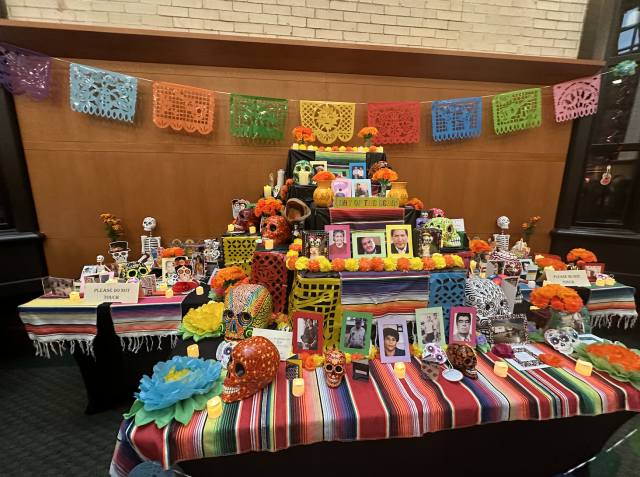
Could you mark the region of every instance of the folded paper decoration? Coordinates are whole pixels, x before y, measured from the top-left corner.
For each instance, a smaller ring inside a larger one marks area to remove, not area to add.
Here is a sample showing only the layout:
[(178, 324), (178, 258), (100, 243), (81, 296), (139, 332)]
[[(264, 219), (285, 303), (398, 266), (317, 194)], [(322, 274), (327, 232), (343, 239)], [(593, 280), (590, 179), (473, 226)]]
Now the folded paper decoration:
[(214, 111), (214, 101), (215, 95), (213, 91), (181, 85), (162, 82), (153, 82), (153, 122), (160, 128), (170, 127), (175, 130), (183, 129), (189, 132), (198, 132), (202, 134), (207, 134), (212, 131), (212, 123)]
[(601, 78), (599, 74), (594, 76), (570, 81), (555, 85), (553, 89), (555, 113), (557, 122), (569, 120), (584, 116), (595, 114), (597, 112)]
[(497, 134), (541, 126), (541, 92), (540, 88), (533, 88), (495, 95), (493, 98), (493, 106), (494, 128)]
[(311, 101), (300, 101), (300, 113), (302, 126), (311, 128), (320, 142), (324, 144), (332, 144), (338, 137), (342, 142), (347, 142), (352, 138), (354, 131), (355, 109), (355, 103)]
[(21, 95), (27, 93), (35, 99), (43, 99), (48, 94), (50, 79), (52, 58), (38, 53), (6, 44), (0, 42), (0, 85), (4, 86), (7, 90), (14, 95)]
[(388, 102), (386, 103), (368, 103), (368, 126), (378, 128), (378, 134), (370, 139), (374, 145), (401, 143), (415, 143), (419, 142), (420, 127), (420, 102)]
[(135, 77), (73, 63), (70, 66), (70, 104), (72, 110), (105, 117), (132, 122), (135, 111), (137, 92), (137, 81)]
[(436, 141), (472, 137), (481, 135), (482, 117), (482, 98), (478, 97), (438, 101), (432, 102), (432, 122), (433, 136)]
[(235, 137), (245, 137), (253, 139), (259, 138), (261, 139), (282, 140), (288, 112), (288, 103), (286, 99), (230, 94), (230, 125), (231, 135)]

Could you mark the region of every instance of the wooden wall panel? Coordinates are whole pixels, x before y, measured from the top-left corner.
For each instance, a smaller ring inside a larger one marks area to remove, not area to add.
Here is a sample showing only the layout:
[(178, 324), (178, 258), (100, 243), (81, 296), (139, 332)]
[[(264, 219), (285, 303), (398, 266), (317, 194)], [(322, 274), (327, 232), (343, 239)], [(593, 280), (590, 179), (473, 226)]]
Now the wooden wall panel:
[[(140, 81), (134, 124), (73, 112), (69, 106), (68, 65), (55, 61), (50, 94), (43, 102), (16, 96), (19, 120), (41, 232), (46, 233), (45, 250), (51, 275), (77, 277), (83, 265), (94, 263), (96, 254), (106, 255), (108, 244), (99, 215), (108, 212), (122, 218), (134, 260), (139, 256), (142, 219), (150, 214), (159, 221), (156, 231), (166, 243), (173, 239), (219, 237), (231, 219), (230, 200), (237, 197), (257, 201), (270, 173), (284, 168), (291, 139), (287, 133), (300, 123), (298, 102), (290, 101), (285, 141), (275, 142), (234, 138), (229, 135), (229, 95), (216, 94), (213, 132), (205, 136), (155, 127), (151, 119), (151, 82)], [(440, 142), (431, 139), (431, 104), (422, 105), (421, 142), (409, 145), (390, 145), (384, 148), (391, 165), (408, 184), (409, 196), (421, 198), (426, 207), (441, 207), (449, 217), (465, 217), (469, 235), (487, 238), (497, 230), (496, 217), (507, 214), (512, 222), (512, 242), (520, 237), (521, 224), (535, 214), (543, 217), (532, 244), (537, 251), (547, 251), (550, 240), (548, 232), (553, 227), (572, 122), (555, 123), (550, 87), (543, 90), (543, 125), (538, 128), (502, 135), (494, 134), (490, 98), (484, 98), (483, 133), (479, 138)], [(362, 102), (419, 101), (487, 95), (534, 86), (530, 85), (328, 73), (316, 73), (86, 60), (77, 62), (141, 77), (235, 93), (300, 99)], [(355, 133), (366, 124), (366, 104), (358, 104), (354, 138), (345, 145), (362, 145)]]

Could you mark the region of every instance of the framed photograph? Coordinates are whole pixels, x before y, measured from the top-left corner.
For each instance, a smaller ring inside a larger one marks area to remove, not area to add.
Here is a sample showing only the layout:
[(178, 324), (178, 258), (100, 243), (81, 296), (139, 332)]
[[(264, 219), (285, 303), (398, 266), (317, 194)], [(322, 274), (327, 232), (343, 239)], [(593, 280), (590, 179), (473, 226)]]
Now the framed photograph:
[(371, 313), (366, 313), (347, 311), (343, 311), (342, 320), (339, 349), (347, 353), (359, 353), (366, 356), (369, 352), (370, 348), (373, 314)]
[(435, 228), (420, 228), (415, 230), (418, 235), (418, 256), (421, 258), (431, 257), (434, 253), (438, 253), (440, 251), (440, 247), (442, 234), (440, 230)]
[[(526, 275), (529, 269), (529, 268), (534, 266), (532, 259), (520, 259), (521, 264), (522, 268), (521, 275)], [(537, 264), (536, 267), (537, 269)]]
[(206, 266), (204, 254), (203, 252), (192, 252), (191, 259), (191, 263), (193, 271), (193, 278), (204, 278), (206, 275)]
[[(320, 172), (327, 171), (328, 171), (327, 161), (310, 161), (311, 167), (312, 167), (312, 171), (309, 177), (310, 181), (313, 177), (314, 176)], [(312, 181), (313, 184), (316, 184), (316, 181)]]
[[(366, 163), (349, 163), (349, 177), (354, 180), (362, 180), (366, 178), (367, 172)], [(369, 189), (370, 191), (370, 186)]]
[(143, 290), (145, 296), (152, 296), (157, 291), (156, 276), (152, 274), (140, 277), (140, 284)]
[(82, 276), (80, 282), (80, 289), (79, 291), (82, 296), (84, 293), (85, 285), (88, 283), (106, 283), (109, 279), (114, 277), (115, 273), (113, 272), (101, 272), (103, 273), (87, 274)]
[(605, 263), (585, 263), (581, 268), (586, 271), (587, 277), (590, 282), (596, 282), (596, 275), (605, 273)]
[(489, 326), (489, 335), (488, 342), (491, 344), (508, 344), (512, 346), (523, 346), (529, 344), (529, 336), (527, 324), (527, 319), (525, 314), (515, 314), (513, 315), (505, 315), (488, 318)]
[(325, 231), (315, 230), (304, 230), (304, 243), (305, 257), (312, 259), (316, 259), (321, 256), (328, 258), (328, 253), (329, 233)]
[(328, 258), (331, 260), (338, 258), (346, 259), (351, 258), (351, 252), (350, 229), (349, 225), (325, 225), (325, 229), (328, 233), (329, 244), (328, 251)]
[(86, 265), (88, 266), (84, 266), (82, 272), (81, 271), (81, 276), (86, 274), (90, 274), (97, 273), (97, 265)]
[(474, 307), (451, 307), (450, 312), (449, 337), (449, 343), (463, 343), (475, 348), (476, 342), (476, 315), (477, 309)]
[(371, 197), (371, 180), (367, 179), (351, 179), (352, 197)]
[(44, 296), (48, 298), (68, 298), (73, 290), (74, 292), (74, 280), (72, 279), (53, 277), (50, 276), (42, 278), (42, 281)]
[(331, 187), (336, 197), (351, 197), (351, 180), (342, 178), (341, 179), (337, 179), (331, 182)]
[(177, 257), (169, 257), (167, 258), (162, 258), (162, 277), (163, 281), (167, 281), (170, 277), (176, 274), (174, 263)]
[(384, 232), (354, 232), (351, 237), (352, 251), (352, 257), (358, 259), (364, 257), (372, 258), (373, 257), (387, 258), (387, 252)]
[(349, 179), (350, 177), (349, 170), (348, 166), (329, 166), (328, 168), (329, 172), (332, 172), (336, 177), (336, 179)]
[(488, 270), (487, 271), (488, 276), (486, 277), (490, 276), (494, 274), (496, 275), (503, 274), (504, 272), (505, 261), (503, 260), (488, 260), (488, 263), (491, 263), (493, 266), (493, 274)]
[(408, 258), (413, 258), (413, 244), (411, 230), (411, 225), (386, 225), (387, 255), (393, 258), (399, 258), (403, 257)]
[(514, 355), (513, 361), (514, 361), (524, 368), (529, 368), (535, 366), (539, 366), (543, 365), (543, 364), (535, 353), (524, 347), (513, 347)]
[(303, 312), (294, 312), (293, 317), (293, 336), (295, 337), (293, 345), (293, 354), (301, 353), (318, 354), (323, 354), (323, 314), (319, 313)]
[(426, 228), (426, 224), (432, 219), (430, 219), (427, 217), (421, 217), (416, 219), (416, 228), (420, 229), (421, 228)]
[(443, 311), (442, 307), (435, 307), (431, 308), (415, 309), (417, 330), (418, 330), (419, 344), (420, 348), (424, 348), (425, 345), (430, 344), (437, 344), (443, 347), (446, 345), (445, 334), (445, 330), (443, 318)]
[(407, 324), (405, 319), (397, 318), (383, 318), (378, 319), (377, 326), (379, 336), (381, 363), (411, 362), (411, 356), (410, 347), (407, 330)]

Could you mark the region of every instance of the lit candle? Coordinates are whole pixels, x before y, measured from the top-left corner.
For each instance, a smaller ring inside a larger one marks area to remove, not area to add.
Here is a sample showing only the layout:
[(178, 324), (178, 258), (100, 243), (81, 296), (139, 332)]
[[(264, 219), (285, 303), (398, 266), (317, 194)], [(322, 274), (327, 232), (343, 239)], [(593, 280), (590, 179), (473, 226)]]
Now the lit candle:
[(166, 298), (170, 298), (173, 297), (174, 293), (173, 295), (173, 291), (171, 288), (170, 290), (166, 290), (165, 295)]
[(401, 362), (398, 362), (394, 364), (394, 373), (397, 378), (401, 379), (405, 378), (406, 373), (406, 369), (405, 364)]
[(114, 277), (115, 278), (111, 278), (107, 280), (107, 283), (118, 283), (118, 279)]
[(199, 295), (203, 295), (204, 291), (202, 286), (198, 286), (196, 289), (196, 294)]
[(166, 282), (162, 282), (161, 281), (159, 290), (162, 291), (167, 291), (167, 284)]
[(551, 283), (547, 280), (545, 280), (544, 279), (542, 287), (543, 286), (545, 286)]
[(250, 231), (249, 229), (250, 234), (255, 234), (256, 232), (256, 227), (254, 226), (250, 226)]
[(309, 172), (305, 171), (301, 171), (299, 174), (299, 184), (302, 185), (308, 185), (309, 183)]
[(494, 366), (494, 372), (497, 376), (502, 377), (506, 377), (508, 374), (508, 366), (505, 362), (499, 361), (501, 362), (496, 362)]
[(555, 271), (555, 270), (552, 266), (548, 266), (544, 268), (544, 270), (545, 272), (550, 271)]
[(577, 373), (581, 374), (585, 376), (590, 376), (592, 373), (593, 367), (592, 363), (589, 362), (581, 359), (579, 359), (576, 363), (575, 369)]
[(233, 232), (234, 230), (234, 226), (233, 224), (229, 224), (228, 227), (228, 232)]
[(71, 300), (80, 300), (79, 292), (74, 291), (70, 293), (69, 298)]
[(274, 246), (274, 241), (270, 239), (265, 239), (264, 241), (264, 245), (266, 250), (272, 250)]
[(199, 348), (197, 344), (193, 344), (195, 345), (188, 346), (187, 349), (187, 353), (189, 357), (193, 357), (198, 358), (199, 356)]
[(220, 398), (221, 397), (217, 396), (207, 401), (207, 405), (208, 417), (212, 419), (218, 418), (222, 413), (222, 403)]
[(304, 381), (304, 379), (300, 378), (298, 378), (293, 380), (292, 387), (292, 393), (294, 396), (299, 397), (303, 395), (305, 390)]
[(269, 186), (264, 186), (264, 197), (267, 198), (272, 196), (271, 191), (271, 187)]

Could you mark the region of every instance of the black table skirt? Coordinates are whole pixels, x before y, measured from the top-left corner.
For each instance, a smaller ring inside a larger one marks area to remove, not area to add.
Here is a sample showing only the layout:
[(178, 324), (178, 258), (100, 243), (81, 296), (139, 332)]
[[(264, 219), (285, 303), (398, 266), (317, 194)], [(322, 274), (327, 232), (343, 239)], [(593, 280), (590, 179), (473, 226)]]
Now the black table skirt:
[[(171, 338), (162, 338), (161, 343), (161, 349), (158, 349), (158, 338), (153, 337), (153, 346), (149, 350), (143, 345), (137, 353), (123, 351), (120, 340), (115, 332), (109, 309), (109, 303), (99, 305), (97, 316), (97, 334), (93, 344), (94, 356), (85, 354), (76, 347), (73, 355), (79, 367), (87, 394), (88, 402), (85, 413), (90, 415), (108, 409), (133, 396), (138, 389), (141, 378), (145, 375), (152, 376), (154, 366), (160, 361), (165, 361), (171, 353)], [(199, 296), (193, 292), (186, 296), (182, 303), (182, 317), (192, 308), (196, 308), (209, 301), (208, 295), (209, 287), (204, 285), (204, 294)]]

